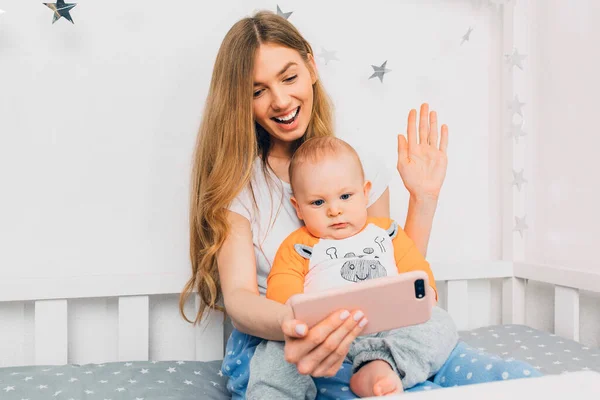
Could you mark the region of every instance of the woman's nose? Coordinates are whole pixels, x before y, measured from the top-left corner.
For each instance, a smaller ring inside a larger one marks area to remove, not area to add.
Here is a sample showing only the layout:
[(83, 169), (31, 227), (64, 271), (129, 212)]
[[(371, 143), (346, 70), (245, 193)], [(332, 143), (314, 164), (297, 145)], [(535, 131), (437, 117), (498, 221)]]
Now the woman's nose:
[(288, 95), (284, 89), (272, 89), (272, 108), (277, 111), (287, 111), (289, 107), (292, 98)]

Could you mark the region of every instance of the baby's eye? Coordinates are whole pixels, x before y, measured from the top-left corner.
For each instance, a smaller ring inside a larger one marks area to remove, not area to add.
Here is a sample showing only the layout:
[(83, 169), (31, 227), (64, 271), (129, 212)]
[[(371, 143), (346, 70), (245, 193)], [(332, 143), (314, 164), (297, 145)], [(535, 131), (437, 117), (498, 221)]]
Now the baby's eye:
[(324, 204), (324, 201), (322, 200), (316, 200), (312, 202), (311, 203), (311, 204), (316, 206), (320, 206)]
[(344, 194), (339, 197), (343, 200), (348, 200), (351, 196), (351, 194)]

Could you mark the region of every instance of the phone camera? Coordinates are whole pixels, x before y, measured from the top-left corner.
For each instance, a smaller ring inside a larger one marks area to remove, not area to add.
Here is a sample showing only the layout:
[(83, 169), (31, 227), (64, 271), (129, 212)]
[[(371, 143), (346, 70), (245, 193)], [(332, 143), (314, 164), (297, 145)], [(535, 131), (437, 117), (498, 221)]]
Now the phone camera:
[(421, 297), (422, 299), (425, 295), (425, 288), (424, 281), (423, 279), (419, 279), (414, 282), (415, 294), (415, 296), (420, 299)]

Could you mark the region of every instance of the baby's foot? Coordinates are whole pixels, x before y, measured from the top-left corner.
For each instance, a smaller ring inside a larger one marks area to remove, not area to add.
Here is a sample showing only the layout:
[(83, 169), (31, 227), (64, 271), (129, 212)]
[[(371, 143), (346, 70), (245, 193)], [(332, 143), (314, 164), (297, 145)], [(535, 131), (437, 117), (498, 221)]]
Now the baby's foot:
[(350, 378), (350, 387), (353, 392), (360, 397), (384, 396), (386, 395), (402, 393), (403, 389), (401, 379), (392, 369), (388, 363), (382, 360), (373, 360), (362, 367)]

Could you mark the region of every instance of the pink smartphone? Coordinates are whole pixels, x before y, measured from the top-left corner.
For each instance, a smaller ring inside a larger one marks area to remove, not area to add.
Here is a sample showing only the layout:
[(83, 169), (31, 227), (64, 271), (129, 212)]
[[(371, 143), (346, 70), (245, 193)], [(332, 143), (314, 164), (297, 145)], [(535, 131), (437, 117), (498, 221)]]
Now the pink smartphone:
[(288, 301), (293, 310), (294, 318), (304, 322), (311, 328), (337, 310), (345, 309), (351, 312), (356, 309), (362, 310), (368, 321), (360, 336), (422, 323), (429, 320), (435, 295), (428, 282), (428, 275), (422, 271), (413, 271), (395, 276), (378, 278), (351, 285), (325, 291), (313, 293), (292, 295)]

